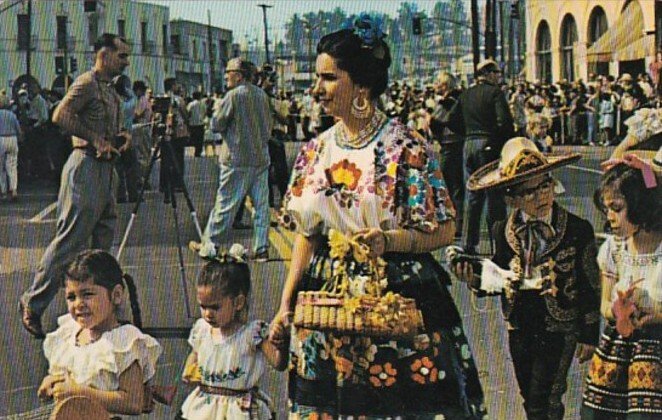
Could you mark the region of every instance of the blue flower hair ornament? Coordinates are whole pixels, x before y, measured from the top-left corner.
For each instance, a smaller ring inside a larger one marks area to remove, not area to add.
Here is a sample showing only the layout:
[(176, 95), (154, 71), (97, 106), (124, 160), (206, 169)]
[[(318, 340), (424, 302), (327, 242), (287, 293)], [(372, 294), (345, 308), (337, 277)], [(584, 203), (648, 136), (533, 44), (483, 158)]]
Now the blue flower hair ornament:
[(383, 45), (380, 41), (386, 37), (381, 28), (382, 24), (382, 20), (380, 16), (377, 15), (373, 17), (369, 14), (363, 11), (354, 21), (353, 23), (348, 21), (345, 25), (345, 29), (349, 29), (362, 40), (362, 48), (371, 49), (374, 57), (379, 59), (383, 59), (385, 55), (385, 51)]

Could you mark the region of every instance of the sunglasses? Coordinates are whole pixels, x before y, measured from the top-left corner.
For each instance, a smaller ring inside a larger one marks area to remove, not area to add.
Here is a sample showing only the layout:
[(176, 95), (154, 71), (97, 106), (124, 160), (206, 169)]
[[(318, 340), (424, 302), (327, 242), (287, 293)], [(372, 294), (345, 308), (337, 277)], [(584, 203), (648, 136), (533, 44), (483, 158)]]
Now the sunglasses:
[(535, 199), (538, 193), (547, 194), (553, 191), (554, 184), (554, 178), (548, 177), (537, 185), (533, 187), (528, 188), (515, 191), (509, 191), (508, 195), (512, 197), (518, 197), (528, 201)]

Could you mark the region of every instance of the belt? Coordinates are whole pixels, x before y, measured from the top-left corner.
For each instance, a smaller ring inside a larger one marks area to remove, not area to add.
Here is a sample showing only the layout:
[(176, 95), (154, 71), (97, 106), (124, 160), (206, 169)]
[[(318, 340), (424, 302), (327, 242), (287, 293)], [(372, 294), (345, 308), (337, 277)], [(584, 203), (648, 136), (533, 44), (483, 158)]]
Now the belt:
[(81, 151), (88, 156), (95, 158), (97, 161), (104, 162), (113, 162), (115, 159), (115, 157), (107, 158), (103, 158), (97, 157), (97, 153), (96, 149), (92, 146), (73, 146), (72, 148), (75, 150), (79, 150)]
[(229, 388), (212, 386), (204, 385), (200, 384), (199, 389), (203, 392), (209, 394), (225, 396), (236, 397), (241, 397), (253, 391), (251, 390), (237, 390)]

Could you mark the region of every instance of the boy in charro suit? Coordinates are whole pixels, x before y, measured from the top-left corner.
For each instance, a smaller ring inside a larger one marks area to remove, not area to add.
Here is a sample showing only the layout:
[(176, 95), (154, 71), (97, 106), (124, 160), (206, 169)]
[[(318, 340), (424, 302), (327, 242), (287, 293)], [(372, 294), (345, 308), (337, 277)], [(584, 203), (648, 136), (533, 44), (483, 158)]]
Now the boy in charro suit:
[(467, 187), (474, 190), (501, 189), (508, 205), (512, 210), (507, 219), (494, 224), (495, 253), (491, 261), (483, 261), (479, 264), (459, 263), (457, 257), (450, 252), (456, 274), (462, 279), (468, 281), (470, 288), (479, 296), (498, 293), (502, 294), (502, 310), (508, 326), (510, 352), (528, 419), (562, 419), (564, 412), (562, 397), (567, 388), (566, 377), (574, 354), (582, 363), (590, 358), (599, 339), (599, 305), (600, 291), (594, 232), (590, 223), (569, 212), (554, 201), (556, 182), (549, 172), (580, 158), (579, 154), (563, 155), (543, 155), (531, 140), (519, 136), (508, 141), (503, 148), (500, 160), (492, 162), (471, 175)]

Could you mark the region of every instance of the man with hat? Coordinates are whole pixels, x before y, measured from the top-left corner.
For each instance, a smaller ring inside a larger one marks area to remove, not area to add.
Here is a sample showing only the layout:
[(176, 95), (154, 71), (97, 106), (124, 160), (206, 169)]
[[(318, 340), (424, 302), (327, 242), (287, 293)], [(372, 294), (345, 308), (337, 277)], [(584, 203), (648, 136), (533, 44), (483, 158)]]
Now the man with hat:
[(469, 179), (467, 187), (470, 191), (494, 191), (504, 195), (506, 203), (514, 209), (507, 219), (494, 224), (495, 253), (491, 261), (484, 260), (474, 266), (476, 270), (466, 263), (456, 263), (455, 255), (450, 255), (455, 273), (479, 296), (501, 293), (503, 313), (508, 327), (510, 353), (528, 419), (562, 419), (564, 412), (562, 398), (567, 388), (566, 377), (574, 354), (582, 363), (591, 357), (599, 338), (600, 298), (599, 271), (596, 260), (597, 251), (593, 229), (589, 222), (578, 217), (557, 204), (554, 199), (556, 182), (549, 172), (580, 159), (580, 154), (542, 154), (530, 139), (517, 137), (508, 141), (504, 146), (499, 159), (477, 170)]
[(255, 212), (253, 235), (253, 259), (262, 262), (268, 260), (268, 239), (269, 217), (268, 192), (268, 172), (270, 164), (268, 144), (273, 124), (269, 99), (265, 91), (251, 83), (254, 76), (254, 65), (240, 58), (234, 58), (229, 61), (225, 71), (225, 79), (228, 91), (213, 115), (212, 128), (222, 134), (223, 138), (219, 160), (219, 184), (214, 207), (211, 212), (201, 243), (191, 242), (188, 247), (198, 252), (200, 256), (207, 258), (216, 256), (225, 234), (229, 231), (237, 209), (247, 194), (251, 197)]
[[(457, 110), (461, 112), (461, 126), (451, 127), (455, 133), (464, 133), (463, 163), (465, 179), (469, 177), (471, 173), (498, 157), (502, 147), (506, 140), (512, 136), (514, 132), (513, 120), (505, 97), (499, 86), (501, 71), (494, 60), (486, 60), (477, 65), (477, 84), (469, 88), (460, 95)], [(486, 198), (488, 209), (487, 220), (490, 227), (496, 220), (504, 220), (506, 213), (505, 205), (500, 195), (490, 192), (486, 194), (482, 191), (469, 191), (467, 195), (467, 211), (464, 225), (465, 229), (464, 242), (465, 250), (470, 253), (477, 253), (480, 236), (480, 225), (482, 212)], [(458, 120), (456, 116), (451, 123), (457, 125)]]

